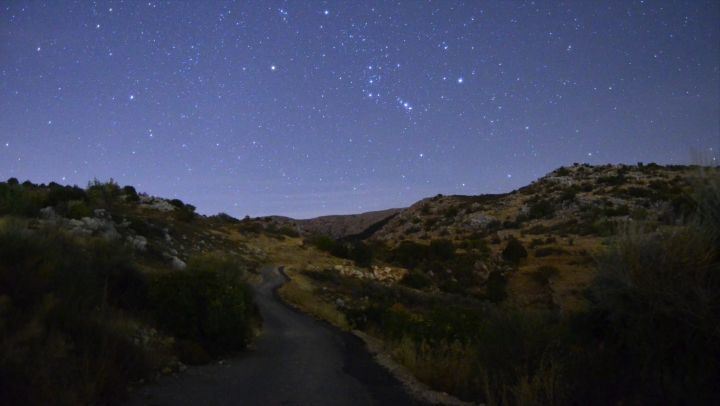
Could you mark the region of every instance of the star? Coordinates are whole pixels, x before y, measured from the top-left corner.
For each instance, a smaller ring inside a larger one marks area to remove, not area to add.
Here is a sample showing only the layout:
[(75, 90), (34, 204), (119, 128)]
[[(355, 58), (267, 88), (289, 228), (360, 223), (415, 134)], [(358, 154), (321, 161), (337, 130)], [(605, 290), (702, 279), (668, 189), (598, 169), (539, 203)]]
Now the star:
[(462, 84), (464, 80), (463, 77), (459, 77), (457, 80), (457, 83)]
[(271, 65), (270, 67), (271, 71), (275, 71), (277, 69), (276, 65)]

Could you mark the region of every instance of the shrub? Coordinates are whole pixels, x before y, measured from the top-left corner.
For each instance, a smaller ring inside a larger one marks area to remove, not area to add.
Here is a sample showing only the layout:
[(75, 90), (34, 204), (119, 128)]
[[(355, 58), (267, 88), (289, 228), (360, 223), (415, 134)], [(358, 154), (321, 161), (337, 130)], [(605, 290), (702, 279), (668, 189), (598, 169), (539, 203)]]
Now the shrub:
[(86, 201), (87, 197), (86, 191), (76, 186), (71, 187), (69, 186), (66, 187), (55, 184), (51, 184), (48, 188), (49, 190), (47, 200), (47, 205), (52, 206), (57, 206), (58, 204), (65, 203), (72, 201)]
[(10, 215), (34, 217), (38, 215), (40, 208), (44, 207), (46, 202), (45, 193), (32, 187), (25, 186), (13, 183), (0, 184), (0, 215)]
[(506, 245), (501, 254), (503, 259), (509, 262), (516, 263), (520, 262), (523, 259), (527, 258), (528, 254), (521, 242), (514, 237), (511, 237), (508, 241)]
[(494, 303), (498, 303), (504, 300), (507, 296), (506, 288), (507, 284), (507, 279), (504, 274), (498, 271), (494, 271), (489, 274), (487, 281), (486, 288), (486, 296), (488, 300)]
[(139, 198), (138, 194), (133, 186), (127, 186), (123, 187), (122, 191), (125, 197), (125, 200), (129, 202), (138, 202)]
[(712, 404), (720, 402), (720, 389), (710, 383), (720, 381), (720, 366), (716, 361), (720, 356), (720, 344), (717, 327), (720, 320), (720, 259), (718, 231), (720, 207), (719, 181), (716, 177), (708, 179), (708, 185), (700, 187), (694, 201), (697, 208), (695, 219), (680, 230), (650, 233), (637, 229), (625, 229), (611, 248), (599, 261), (599, 275), (588, 293), (594, 306), (591, 315), (595, 321), (595, 331), (621, 368), (613, 389), (623, 400), (662, 403)]
[(173, 211), (173, 215), (178, 221), (187, 222), (192, 221), (195, 217), (195, 206), (187, 204), (180, 207)]
[(75, 219), (79, 219), (84, 217), (88, 217), (92, 216), (92, 211), (86, 203), (82, 201), (73, 200), (66, 203), (66, 216)]
[(350, 244), (349, 249), (349, 253), (348, 257), (356, 263), (356, 265), (363, 267), (367, 267), (371, 266), (373, 259), (374, 255), (372, 250), (369, 246), (362, 242), (358, 241)]
[(89, 182), (88, 187), (86, 192), (89, 200), (92, 204), (107, 208), (111, 208), (121, 194), (119, 185), (111, 178), (108, 182), (101, 182), (95, 178), (93, 181)]
[(401, 283), (407, 286), (417, 289), (424, 289), (431, 286), (432, 282), (430, 278), (422, 271), (413, 269), (406, 274), (401, 281)]
[(533, 203), (529, 206), (528, 214), (528, 218), (531, 219), (549, 218), (553, 217), (555, 212), (555, 208), (553, 204), (548, 200), (540, 200)]
[(427, 246), (410, 241), (402, 241), (398, 246), (389, 253), (390, 260), (395, 263), (401, 266), (412, 269), (419, 265), (427, 256)]
[(90, 240), (85, 244), (80, 244), (50, 229), (35, 233), (26, 230), (23, 225), (11, 223), (0, 229), (0, 404), (105, 404), (122, 395), (128, 382), (144, 376), (149, 368), (149, 356), (116, 327), (115, 308), (136, 309), (144, 304), (144, 278), (129, 262), (129, 254), (120, 246), (100, 240)]
[(446, 239), (436, 239), (431, 241), (429, 245), (428, 256), (431, 259), (436, 260), (445, 261), (449, 260), (453, 258), (455, 254), (455, 248), (452, 242)]
[(157, 276), (152, 283), (151, 292), (155, 318), (161, 326), (179, 338), (199, 342), (210, 355), (244, 348), (250, 340), (253, 327), (259, 317), (249, 288), (242, 280), (242, 270), (238, 263), (228, 258), (212, 256), (191, 259), (186, 270), (166, 273)]
[(457, 207), (455, 206), (451, 206), (447, 208), (444, 213), (445, 218), (449, 219), (453, 219), (458, 215), (459, 211)]

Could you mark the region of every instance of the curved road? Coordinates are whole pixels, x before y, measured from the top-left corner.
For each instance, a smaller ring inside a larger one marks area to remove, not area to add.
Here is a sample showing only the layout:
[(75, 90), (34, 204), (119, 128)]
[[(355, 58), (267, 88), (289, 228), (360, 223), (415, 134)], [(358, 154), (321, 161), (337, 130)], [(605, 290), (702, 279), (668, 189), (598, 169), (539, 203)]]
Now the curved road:
[(224, 363), (189, 368), (185, 373), (161, 378), (157, 384), (138, 389), (130, 403), (134, 405), (368, 405), (378, 404), (397, 405), (414, 404), (396, 380), (384, 369), (375, 363), (360, 339), (340, 331), (286, 306), (276, 297), (275, 290), (286, 280), (275, 267), (264, 267), (262, 271), (263, 281), (256, 287), (256, 300), (263, 318), (263, 332), (256, 342), (255, 347)]

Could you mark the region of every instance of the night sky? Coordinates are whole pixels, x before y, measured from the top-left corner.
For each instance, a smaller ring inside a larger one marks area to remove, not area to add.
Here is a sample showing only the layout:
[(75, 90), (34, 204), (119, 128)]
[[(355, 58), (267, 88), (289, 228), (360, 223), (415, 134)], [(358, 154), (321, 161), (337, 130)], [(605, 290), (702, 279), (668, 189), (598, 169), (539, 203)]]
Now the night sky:
[(0, 178), (86, 185), (89, 179), (113, 179), (154, 195), (179, 198), (197, 206), (200, 213), (226, 212), (234, 216), (278, 214), (300, 217), (401, 207), (435, 194), (473, 194), (505, 192), (526, 184), (555, 168), (574, 163), (689, 163), (697, 153), (717, 160), (720, 143), (720, 1), (571, 1), (567, 2), (473, 1), (316, 2), (306, 1), (137, 1), (4, 1), (0, 3)]

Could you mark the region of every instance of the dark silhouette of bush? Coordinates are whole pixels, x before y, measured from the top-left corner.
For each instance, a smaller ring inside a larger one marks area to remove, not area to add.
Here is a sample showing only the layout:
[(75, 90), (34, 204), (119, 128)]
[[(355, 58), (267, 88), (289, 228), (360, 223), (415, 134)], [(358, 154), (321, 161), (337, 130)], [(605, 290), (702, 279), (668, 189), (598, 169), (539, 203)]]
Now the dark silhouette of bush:
[(494, 303), (498, 303), (504, 300), (507, 296), (506, 288), (507, 284), (507, 279), (500, 271), (494, 271), (489, 274), (487, 281), (486, 288), (486, 298), (490, 301)]
[(214, 355), (227, 351), (239, 350), (245, 347), (251, 338), (253, 326), (258, 323), (259, 314), (253, 301), (251, 289), (241, 280), (243, 271), (238, 263), (228, 258), (215, 256), (206, 256), (191, 260), (186, 270), (163, 273), (155, 277), (150, 288), (154, 316), (160, 325), (178, 338), (198, 342), (209, 354)]
[(501, 254), (503, 259), (509, 262), (517, 263), (526, 258), (528, 255), (527, 251), (519, 240), (512, 236), (508, 240), (506, 245)]
[(529, 219), (533, 219), (550, 218), (554, 216), (555, 212), (555, 208), (553, 204), (548, 200), (540, 200), (530, 204), (529, 209), (527, 215)]
[(444, 239), (435, 239), (430, 242), (428, 249), (427, 254), (428, 259), (432, 260), (447, 261), (453, 259), (455, 255), (455, 248), (453, 244), (450, 240)]
[(195, 206), (188, 204), (183, 205), (177, 208), (173, 211), (173, 215), (176, 220), (184, 222), (189, 222), (195, 219), (196, 216), (195, 211)]
[(96, 179), (95, 179), (89, 183), (86, 193), (91, 205), (97, 206), (108, 209), (112, 208), (121, 194), (121, 190), (118, 184), (112, 179), (106, 182), (102, 182)]
[(431, 279), (423, 272), (419, 270), (411, 270), (405, 275), (401, 281), (402, 284), (416, 289), (424, 289), (432, 285)]
[(124, 197), (125, 195), (125, 200), (128, 202), (138, 202), (139, 200), (139, 196), (137, 192), (133, 186), (124, 186), (122, 190)]
[(1, 404), (105, 404), (122, 395), (129, 382), (145, 376), (150, 367), (148, 355), (116, 329), (117, 309), (136, 310), (144, 306), (146, 296), (143, 290), (145, 279), (129, 262), (129, 254), (120, 246), (99, 239), (80, 244), (51, 229), (36, 233), (26, 230), (22, 224), (6, 224), (0, 231), (0, 327), (0, 400)]
[(360, 241), (349, 244), (349, 259), (355, 260), (356, 265), (363, 267), (371, 267), (374, 256), (373, 251), (370, 246)]
[(600, 274), (588, 292), (593, 305), (590, 316), (595, 324), (593, 331), (617, 364), (623, 365), (612, 388), (621, 401), (659, 403), (716, 404), (720, 401), (720, 390), (710, 382), (720, 382), (720, 343), (717, 326), (720, 322), (720, 258), (719, 245), (720, 181), (716, 178), (709, 180), (709, 185), (701, 187), (695, 201), (697, 209), (695, 218), (682, 229), (665, 232), (648, 233), (639, 229), (628, 229), (621, 234), (609, 252), (599, 259)]
[(87, 201), (87, 195), (84, 189), (75, 186), (62, 186), (51, 183), (48, 188), (49, 192), (47, 198), (47, 205), (52, 206), (56, 206), (62, 203), (66, 203), (70, 201)]
[(0, 215), (11, 215), (29, 217), (33, 217), (39, 215), (39, 210), (47, 205), (47, 194), (45, 190), (40, 190), (32, 186), (27, 186), (14, 183), (0, 183)]
[(170, 204), (177, 208), (182, 208), (186, 205), (185, 204), (182, 200), (178, 199), (173, 199), (169, 200), (169, 202)]

